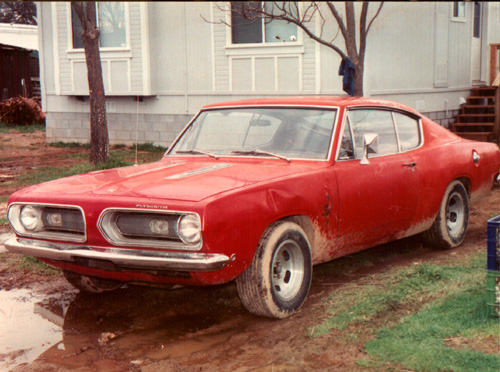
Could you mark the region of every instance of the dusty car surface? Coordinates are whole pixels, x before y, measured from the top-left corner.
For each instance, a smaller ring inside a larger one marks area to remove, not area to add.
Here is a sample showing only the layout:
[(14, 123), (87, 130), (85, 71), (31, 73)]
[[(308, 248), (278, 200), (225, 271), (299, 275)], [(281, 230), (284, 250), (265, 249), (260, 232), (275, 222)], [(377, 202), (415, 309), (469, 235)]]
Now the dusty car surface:
[(125, 283), (180, 285), (213, 285), (235, 280), (242, 303), (251, 313), (281, 319), (297, 311), (305, 301), (310, 286), (313, 265), (384, 243), (417, 234), (436, 247), (447, 249), (460, 245), (464, 239), (469, 217), (469, 204), (489, 191), (500, 168), (500, 153), (497, 145), (462, 139), (406, 106), (392, 102), (361, 98), (312, 97), (252, 100), (206, 105), (186, 127), (159, 162), (91, 173), (53, 181), (24, 189), (12, 195), (8, 205), (8, 219), (17, 236), (4, 243), (9, 251), (37, 257), (62, 270), (69, 281), (82, 291), (103, 292), (117, 289)]

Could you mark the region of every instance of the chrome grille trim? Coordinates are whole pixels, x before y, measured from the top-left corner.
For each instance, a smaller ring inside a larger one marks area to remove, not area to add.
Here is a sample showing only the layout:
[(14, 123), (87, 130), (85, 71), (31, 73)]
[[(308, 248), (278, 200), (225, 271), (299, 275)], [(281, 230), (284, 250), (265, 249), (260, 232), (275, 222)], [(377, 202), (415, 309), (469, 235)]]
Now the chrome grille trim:
[(171, 215), (181, 217), (184, 215), (193, 214), (198, 214), (192, 212), (170, 211), (151, 209), (117, 208), (109, 208), (102, 211), (98, 221), (97, 226), (103, 237), (111, 244), (116, 246), (131, 247), (139, 247), (165, 249), (185, 250), (194, 251), (198, 251), (202, 248), (203, 242), (202, 238), (199, 243), (191, 245), (186, 244), (181, 241), (179, 236), (179, 241), (152, 239), (145, 238), (135, 239), (128, 238), (121, 233), (116, 223), (116, 213), (145, 214)]
[(67, 232), (46, 231), (34, 232), (26, 231), (22, 226), (19, 219), (19, 215), (20, 214), (15, 215), (17, 221), (12, 221), (8, 219), (12, 228), (19, 236), (53, 240), (76, 242), (85, 242), (87, 239), (87, 224), (84, 211), (80, 206), (72, 205), (58, 204), (42, 203), (14, 202), (9, 205), (7, 215), (10, 216), (11, 208), (18, 208), (20, 213), (23, 206), (32, 206), (40, 208), (50, 208), (68, 210), (79, 211), (81, 215), (83, 226), (83, 230), (82, 234)]

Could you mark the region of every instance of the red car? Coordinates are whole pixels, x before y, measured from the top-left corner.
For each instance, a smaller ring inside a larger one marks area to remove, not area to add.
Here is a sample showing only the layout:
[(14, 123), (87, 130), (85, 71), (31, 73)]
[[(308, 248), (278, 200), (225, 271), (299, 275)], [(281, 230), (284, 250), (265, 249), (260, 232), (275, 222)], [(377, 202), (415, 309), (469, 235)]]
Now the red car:
[(361, 98), (316, 97), (267, 99), (222, 103), (205, 106), (186, 127), (159, 162), (84, 174), (29, 187), (13, 194), (9, 200), (8, 219), (17, 236), (4, 243), (9, 251), (37, 257), (62, 270), (69, 281), (81, 291), (102, 292), (118, 289), (125, 283), (212, 285), (236, 280), (238, 292), (244, 306), (254, 314), (282, 319), (297, 311), (305, 300), (310, 286), (313, 265), (397, 239), (420, 234), (432, 245), (446, 249), (456, 247), (464, 241), (469, 215), (469, 204), (489, 191), (500, 170), (500, 152), (497, 145), (462, 139), (406, 106), (392, 102)]

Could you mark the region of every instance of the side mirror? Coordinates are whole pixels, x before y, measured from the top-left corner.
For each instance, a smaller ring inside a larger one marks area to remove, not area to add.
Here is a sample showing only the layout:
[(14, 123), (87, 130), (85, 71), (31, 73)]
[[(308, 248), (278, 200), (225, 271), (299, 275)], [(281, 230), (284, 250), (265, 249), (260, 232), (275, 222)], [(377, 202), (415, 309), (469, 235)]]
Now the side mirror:
[(365, 133), (363, 136), (363, 156), (361, 161), (360, 164), (366, 165), (370, 164), (368, 160), (368, 153), (377, 153), (378, 134), (374, 133)]

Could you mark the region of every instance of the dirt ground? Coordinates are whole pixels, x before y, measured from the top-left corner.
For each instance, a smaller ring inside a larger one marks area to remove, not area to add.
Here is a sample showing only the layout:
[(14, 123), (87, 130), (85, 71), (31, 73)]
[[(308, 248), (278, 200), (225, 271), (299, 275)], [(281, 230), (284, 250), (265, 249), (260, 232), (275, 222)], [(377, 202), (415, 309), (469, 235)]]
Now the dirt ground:
[[(500, 211), (500, 188), (496, 187), (487, 197), (472, 207), (469, 230), (465, 243), (453, 251), (436, 251), (422, 245), (419, 239), (409, 239), (377, 247), (361, 253), (339, 259), (315, 268), (311, 290), (305, 305), (297, 315), (282, 321), (269, 320), (251, 315), (241, 306), (234, 284), (207, 288), (187, 288), (171, 291), (135, 287), (125, 288), (107, 296), (88, 296), (80, 294), (69, 285), (61, 275), (37, 275), (21, 269), (13, 270), (5, 261), (16, 258), (9, 254), (4, 254), (5, 260), (0, 260), (0, 292), (10, 292), (27, 289), (40, 299), (34, 306), (43, 316), (61, 327), (61, 340), (45, 346), (38, 357), (22, 364), (3, 364), (16, 372), (37, 371), (205, 371), (251, 371), (255, 372), (280, 371), (409, 371), (396, 365), (365, 368), (358, 362), (369, 359), (363, 345), (375, 335), (359, 333), (357, 337), (349, 338), (349, 330), (334, 330), (319, 337), (313, 337), (314, 327), (325, 317), (328, 295), (340, 287), (392, 267), (400, 267), (421, 263), (453, 263), (459, 256), (484, 251), (486, 246), (486, 221)], [(70, 166), (74, 160), (60, 159), (62, 155), (83, 150), (54, 148), (46, 145), (43, 133), (27, 134), (15, 133), (1, 136), (0, 144), (0, 198), (7, 196), (17, 188), (4, 183), (38, 167), (51, 165)], [(0, 356), (0, 361), (17, 360), (16, 355), (28, 352), (21, 348)], [(371, 260), (371, 266), (356, 264), (360, 260)], [(0, 208), (0, 218), (5, 216), (5, 203)], [(382, 328), (387, 318), (375, 319)], [(8, 231), (7, 226), (2, 226), (0, 233)]]

